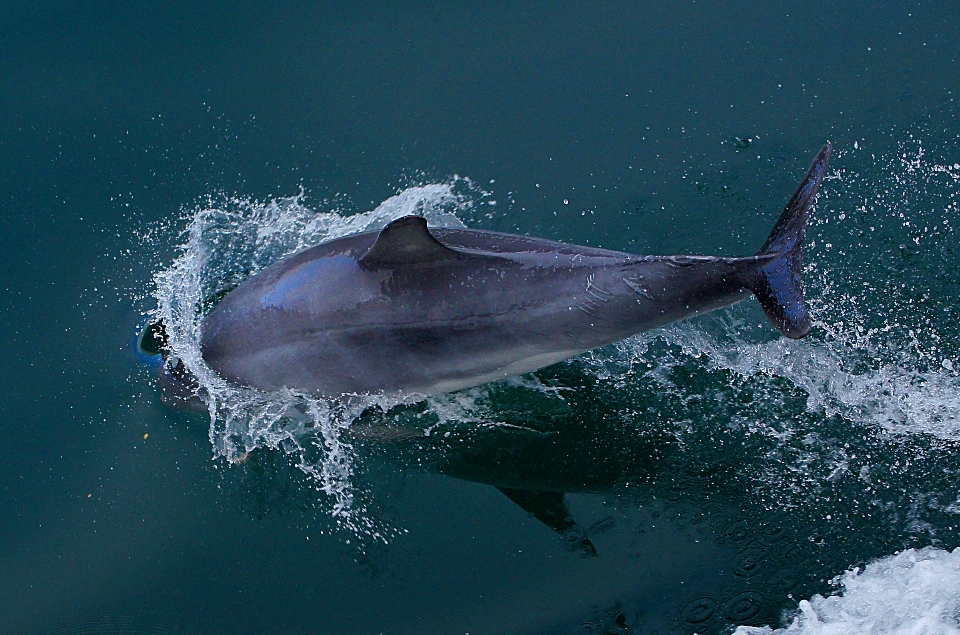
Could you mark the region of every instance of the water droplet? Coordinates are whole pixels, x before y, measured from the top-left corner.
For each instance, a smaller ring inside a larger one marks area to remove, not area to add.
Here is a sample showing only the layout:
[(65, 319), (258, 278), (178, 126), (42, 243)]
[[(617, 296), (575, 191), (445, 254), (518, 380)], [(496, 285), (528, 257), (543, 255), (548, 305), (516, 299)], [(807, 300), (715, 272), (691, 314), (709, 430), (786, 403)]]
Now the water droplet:
[(681, 619), (688, 624), (696, 625), (701, 624), (709, 620), (716, 611), (717, 603), (715, 599), (709, 596), (702, 596), (688, 603), (681, 611)]
[(731, 621), (737, 623), (745, 622), (757, 616), (764, 607), (765, 602), (765, 598), (761, 593), (754, 591), (745, 591), (730, 599), (725, 606), (725, 617)]
[(767, 557), (766, 550), (758, 547), (749, 547), (740, 552), (734, 565), (733, 570), (734, 574), (741, 577), (751, 577), (755, 576), (764, 570), (767, 562)]
[(735, 542), (739, 542), (748, 537), (750, 528), (748, 523), (743, 520), (738, 520), (727, 526), (724, 531), (724, 536)]

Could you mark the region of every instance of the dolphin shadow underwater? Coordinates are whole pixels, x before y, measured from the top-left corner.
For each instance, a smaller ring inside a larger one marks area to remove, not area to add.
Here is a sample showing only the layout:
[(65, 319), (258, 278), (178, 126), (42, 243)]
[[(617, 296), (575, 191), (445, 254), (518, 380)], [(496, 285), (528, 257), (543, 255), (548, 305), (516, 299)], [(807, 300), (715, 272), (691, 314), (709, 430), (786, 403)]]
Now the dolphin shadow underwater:
[[(730, 399), (737, 391), (688, 407), (682, 387), (662, 395), (662, 382), (653, 374), (640, 378), (625, 403), (617, 387), (592, 373), (589, 366), (574, 361), (537, 372), (540, 384), (560, 390), (535, 390), (526, 382), (503, 382), (481, 392), (488, 425), (442, 424), (425, 437), (423, 425), (436, 423), (435, 413), (423, 402), (389, 408), (371, 407), (346, 432), (355, 452), (356, 478), (373, 486), (362, 494), (363, 510), (385, 525), (393, 527), (396, 495), (416, 501), (402, 484), (411, 473), (431, 474), (494, 487), (548, 529), (535, 540), (554, 539), (556, 551), (565, 550), (570, 560), (599, 558), (596, 567), (619, 566), (632, 556), (644, 561), (636, 566), (656, 576), (656, 561), (677, 563), (657, 546), (695, 540), (721, 556), (702, 572), (687, 574), (686, 585), (656, 610), (647, 606), (646, 626), (681, 614), (679, 627), (660, 632), (728, 633), (723, 607), (739, 596), (749, 594), (751, 615), (733, 623), (759, 626), (773, 622), (782, 611), (797, 607), (789, 596), (806, 597), (830, 591), (821, 578), (823, 548), (807, 539), (819, 529), (824, 512), (766, 508), (749, 482), (754, 475), (741, 467), (766, 447), (763, 441), (719, 448), (704, 436), (682, 438), (645, 414), (678, 412), (699, 418), (707, 429), (723, 429), (734, 413), (714, 414), (716, 399)], [(291, 459), (280, 452), (254, 452), (241, 468), (245, 494), (256, 493), (260, 507), (246, 511), (265, 515), (316, 506), (314, 488), (288, 485), (303, 478)], [(724, 380), (702, 366), (678, 367), (670, 377), (694, 391), (715, 390)], [(707, 592), (718, 601), (713, 617), (679, 609)], [(626, 591), (615, 598), (628, 612), (643, 604)], [(488, 510), (488, 529), (493, 534), (502, 532), (503, 520)], [(368, 542), (374, 571), (383, 564), (377, 556), (381, 548)], [(612, 628), (575, 632), (630, 633)], [(500, 538), (505, 545), (518, 545), (517, 536)], [(683, 616), (695, 621), (687, 630)], [(461, 511), (452, 513), (454, 527)]]
[[(802, 284), (803, 250), (807, 222), (831, 157), (832, 144), (824, 144), (757, 254), (736, 258), (698, 256), (642, 256), (510, 234), (468, 229), (428, 228), (424, 217), (408, 216), (393, 221), (381, 230), (336, 239), (296, 253), (260, 271), (221, 298), (203, 321), (200, 345), (204, 361), (225, 380), (267, 392), (285, 389), (316, 397), (335, 398), (350, 394), (425, 395), (455, 391), (534, 371), (647, 330), (733, 304), (754, 294), (773, 326), (790, 339), (804, 338), (812, 329)], [(602, 489), (624, 479), (617, 469), (594, 482), (581, 482), (590, 469), (566, 469), (578, 482), (551, 477), (548, 445), (532, 443), (519, 463), (474, 461), (467, 456), (445, 461), (436, 471), (460, 478), (492, 484), (527, 512), (562, 535), (573, 549), (587, 555), (596, 553), (584, 529), (571, 518), (563, 493)], [(165, 402), (175, 407), (206, 409), (204, 391), (168, 346), (164, 324), (154, 321), (141, 334), (139, 345), (145, 353), (163, 355), (160, 377)], [(632, 454), (647, 452), (641, 464), (656, 464), (656, 444), (639, 444)], [(508, 464), (522, 464), (524, 475), (510, 475)], [(529, 471), (531, 464), (543, 464), (542, 470)], [(498, 451), (487, 444), (485, 454)]]

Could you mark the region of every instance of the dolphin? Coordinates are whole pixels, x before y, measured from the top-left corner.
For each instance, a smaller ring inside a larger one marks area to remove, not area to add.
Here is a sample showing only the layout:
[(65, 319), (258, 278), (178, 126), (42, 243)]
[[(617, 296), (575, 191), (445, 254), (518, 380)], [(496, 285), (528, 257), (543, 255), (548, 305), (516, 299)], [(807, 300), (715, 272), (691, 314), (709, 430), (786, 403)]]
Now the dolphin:
[(455, 391), (533, 371), (648, 330), (738, 302), (753, 293), (774, 326), (788, 338), (804, 338), (812, 328), (802, 285), (803, 244), (807, 221), (832, 153), (829, 141), (818, 154), (760, 250), (753, 256), (734, 258), (699, 256), (643, 256), (491, 231), (428, 227), (425, 218), (410, 215), (393, 221), (383, 229), (336, 239), (296, 253), (258, 272), (224, 297), (202, 322), (201, 348), (204, 361), (225, 380), (264, 391), (287, 389), (315, 396), (336, 397), (347, 394), (426, 395)]

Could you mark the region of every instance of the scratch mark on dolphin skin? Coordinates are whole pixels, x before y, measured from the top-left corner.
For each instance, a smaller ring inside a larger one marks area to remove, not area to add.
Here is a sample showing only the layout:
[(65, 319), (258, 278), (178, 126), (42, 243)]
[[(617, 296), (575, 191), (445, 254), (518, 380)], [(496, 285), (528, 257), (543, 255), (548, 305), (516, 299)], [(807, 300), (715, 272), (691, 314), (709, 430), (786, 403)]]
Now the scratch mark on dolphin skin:
[(585, 289), (586, 295), (582, 302), (577, 304), (577, 308), (594, 318), (599, 318), (598, 312), (602, 307), (602, 303), (607, 303), (613, 294), (604, 290), (594, 283), (595, 278), (595, 274), (589, 274), (586, 278), (586, 285)]
[(638, 294), (650, 300), (655, 300), (650, 290), (643, 281), (643, 276), (636, 273), (635, 275), (622, 277), (623, 282), (631, 289)]
[(607, 302), (608, 300), (613, 294), (604, 290), (598, 286), (594, 284), (595, 274), (589, 274), (586, 279), (586, 292), (599, 301)]
[(684, 268), (689, 267), (701, 262), (709, 260), (710, 259), (698, 256), (689, 256), (681, 255), (679, 256), (672, 256), (663, 259), (663, 262), (669, 266), (676, 268)]

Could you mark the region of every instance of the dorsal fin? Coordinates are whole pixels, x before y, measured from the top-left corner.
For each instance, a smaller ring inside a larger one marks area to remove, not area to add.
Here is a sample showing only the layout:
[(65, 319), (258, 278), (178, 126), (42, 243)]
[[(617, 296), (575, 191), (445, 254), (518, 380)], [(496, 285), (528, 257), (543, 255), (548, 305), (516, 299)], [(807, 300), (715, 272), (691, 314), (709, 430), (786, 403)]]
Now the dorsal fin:
[(429, 233), (425, 218), (418, 216), (405, 216), (390, 223), (382, 229), (375, 242), (369, 250), (359, 261), (361, 265), (374, 267), (388, 265), (397, 265), (423, 263), (462, 258), (463, 254), (445, 246)]

